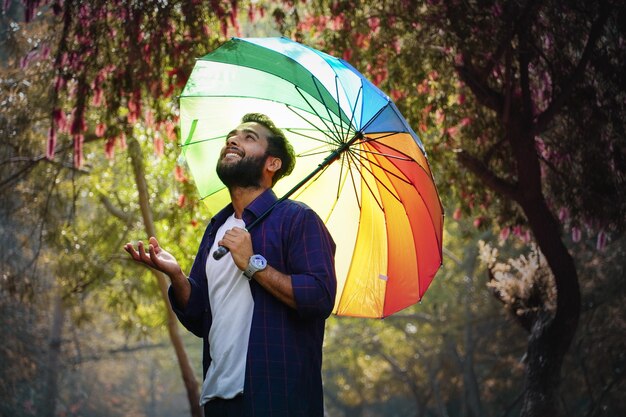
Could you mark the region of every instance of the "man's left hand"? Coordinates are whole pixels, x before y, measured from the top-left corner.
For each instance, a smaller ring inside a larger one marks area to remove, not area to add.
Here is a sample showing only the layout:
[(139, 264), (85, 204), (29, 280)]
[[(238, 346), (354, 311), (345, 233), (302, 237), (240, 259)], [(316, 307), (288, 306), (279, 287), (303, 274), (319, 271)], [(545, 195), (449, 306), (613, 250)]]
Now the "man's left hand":
[(252, 244), (250, 233), (246, 230), (238, 227), (234, 227), (226, 232), (223, 238), (217, 243), (229, 249), (236, 266), (241, 270), (245, 270), (248, 266), (250, 257), (254, 254)]

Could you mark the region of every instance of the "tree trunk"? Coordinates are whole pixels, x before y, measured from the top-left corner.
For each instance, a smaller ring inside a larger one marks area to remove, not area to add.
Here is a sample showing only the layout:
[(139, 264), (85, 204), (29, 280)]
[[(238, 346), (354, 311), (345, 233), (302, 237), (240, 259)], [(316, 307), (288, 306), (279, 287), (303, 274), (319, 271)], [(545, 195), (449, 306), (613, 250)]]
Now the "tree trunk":
[(532, 325), (528, 346), (525, 381), (525, 393), (523, 401), (522, 415), (527, 417), (544, 416), (556, 416), (560, 414), (557, 404), (557, 392), (560, 381), (560, 372), (564, 357), (574, 337), (580, 314), (580, 290), (574, 261), (562, 241), (559, 228), (544, 200), (540, 200), (522, 205), (538, 245), (545, 257), (554, 275), (557, 291), (557, 307), (554, 317), (544, 311)]
[(63, 330), (63, 325), (65, 317), (65, 309), (60, 291), (58, 289), (55, 295), (52, 317), (52, 323), (50, 332), (48, 354), (46, 368), (46, 381), (44, 395), (41, 402), (40, 415), (47, 417), (54, 417), (56, 414), (56, 402), (58, 394), (59, 359), (61, 354), (61, 349)]
[[(192, 417), (202, 417), (202, 412), (199, 403), (199, 388), (178, 330), (178, 321), (170, 305), (168, 295), (168, 283), (165, 274), (155, 270), (151, 270), (156, 277), (167, 312), (167, 326), (170, 339), (175, 351), (178, 360), (186, 390)], [(132, 135), (128, 135), (128, 151), (131, 158), (136, 183), (139, 197), (139, 201), (144, 225), (147, 236), (156, 236), (156, 231), (152, 216), (152, 211), (150, 205), (148, 187), (145, 178), (145, 171), (143, 161), (143, 155), (140, 144)]]
[[(574, 337), (579, 320), (581, 299), (577, 273), (574, 261), (563, 242), (559, 225), (548, 206), (543, 194), (539, 160), (535, 148), (535, 143), (530, 124), (522, 116), (509, 125), (507, 130), (517, 163), (518, 185), (517, 200), (525, 214), (538, 246), (545, 257), (554, 277), (557, 295), (557, 306), (554, 315), (544, 310), (531, 326), (528, 344), (523, 404), (521, 415), (525, 417), (548, 416), (556, 416), (560, 415), (557, 403), (557, 394), (560, 381), (560, 373), (564, 357)], [(517, 114), (527, 114), (527, 109)]]

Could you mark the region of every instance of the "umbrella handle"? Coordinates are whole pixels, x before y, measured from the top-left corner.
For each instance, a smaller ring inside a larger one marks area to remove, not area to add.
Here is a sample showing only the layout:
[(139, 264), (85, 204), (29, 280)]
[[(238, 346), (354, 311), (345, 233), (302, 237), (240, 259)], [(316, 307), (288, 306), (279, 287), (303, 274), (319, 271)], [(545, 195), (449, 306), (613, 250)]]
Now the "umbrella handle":
[(229, 249), (223, 246), (219, 246), (213, 253), (213, 257), (215, 260), (219, 260), (229, 252)]

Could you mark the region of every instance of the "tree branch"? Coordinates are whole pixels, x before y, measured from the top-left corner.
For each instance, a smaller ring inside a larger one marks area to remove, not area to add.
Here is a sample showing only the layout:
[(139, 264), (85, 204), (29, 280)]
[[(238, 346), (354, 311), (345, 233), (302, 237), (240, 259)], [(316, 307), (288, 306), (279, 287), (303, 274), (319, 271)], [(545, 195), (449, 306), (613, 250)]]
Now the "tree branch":
[(559, 112), (573, 92), (574, 88), (580, 81), (593, 54), (596, 42), (602, 34), (602, 32), (610, 14), (610, 9), (605, 2), (602, 2), (599, 16), (593, 24), (592, 24), (586, 44), (580, 59), (576, 67), (564, 83), (560, 84), (562, 88), (560, 93), (541, 114), (537, 116), (533, 129), (535, 135), (539, 134), (544, 131), (555, 116)]
[(519, 199), (517, 188), (516, 186), (498, 177), (480, 161), (465, 151), (461, 150), (457, 155), (457, 160), (475, 175), (489, 187), (495, 191), (515, 201)]
[(493, 55), (491, 56), (486, 65), (480, 73), (486, 78), (491, 72), (496, 64), (510, 45), (515, 35), (521, 27), (527, 26), (531, 16), (531, 12), (536, 4), (536, 0), (531, 0), (526, 5), (522, 12), (518, 14), (516, 13), (511, 16), (515, 19), (510, 19), (506, 22), (502, 23), (504, 27), (509, 28), (506, 31)]
[(471, 60), (468, 54), (463, 53), (463, 59), (464, 63), (461, 65), (456, 65), (455, 69), (459, 75), (460, 79), (468, 86), (477, 99), (479, 103), (495, 111), (498, 115), (502, 115), (504, 101), (504, 97), (498, 92), (489, 87), (486, 81), (486, 77), (482, 76), (476, 68), (472, 65)]
[(131, 224), (134, 219), (131, 213), (123, 211), (122, 209), (114, 205), (112, 201), (105, 195), (101, 191), (99, 198), (109, 213), (121, 220), (127, 224)]

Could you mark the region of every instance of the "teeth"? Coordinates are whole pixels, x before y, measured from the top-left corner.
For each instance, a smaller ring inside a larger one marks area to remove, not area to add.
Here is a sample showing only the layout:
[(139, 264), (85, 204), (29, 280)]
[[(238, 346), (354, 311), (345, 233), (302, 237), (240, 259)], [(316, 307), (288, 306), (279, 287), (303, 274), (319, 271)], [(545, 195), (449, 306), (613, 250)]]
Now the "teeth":
[(235, 153), (227, 153), (226, 152), (225, 157), (239, 157), (241, 156)]

